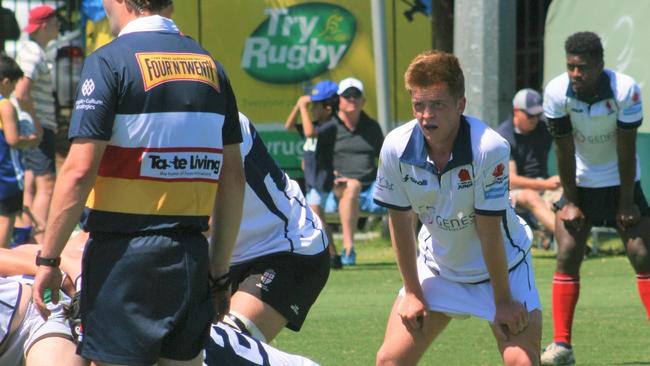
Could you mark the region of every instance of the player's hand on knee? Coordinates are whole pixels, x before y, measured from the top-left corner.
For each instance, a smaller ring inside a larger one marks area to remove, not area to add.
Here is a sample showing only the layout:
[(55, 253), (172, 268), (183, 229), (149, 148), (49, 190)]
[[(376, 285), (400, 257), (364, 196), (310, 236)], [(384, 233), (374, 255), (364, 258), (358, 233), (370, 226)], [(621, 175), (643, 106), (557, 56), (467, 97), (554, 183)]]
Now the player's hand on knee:
[(410, 332), (423, 329), (424, 324), (428, 317), (428, 311), (423, 301), (414, 294), (408, 292), (401, 300), (397, 310), (400, 317), (403, 323)]
[(38, 267), (34, 281), (32, 296), (34, 305), (45, 321), (50, 316), (50, 312), (46, 304), (46, 293), (49, 289), (52, 303), (57, 304), (59, 300), (59, 291), (62, 280), (62, 274), (58, 267), (42, 266), (42, 265)]
[(637, 205), (633, 203), (628, 204), (619, 204), (619, 207), (617, 211), (616, 220), (618, 227), (623, 230), (636, 224), (640, 221), (641, 217), (640, 211)]
[(525, 307), (518, 301), (510, 299), (510, 300), (503, 301), (496, 304), (496, 310), (494, 322), (494, 327), (497, 337), (504, 341), (509, 339), (509, 334), (516, 335), (524, 331), (528, 325), (528, 313)]
[(582, 211), (579, 207), (574, 204), (569, 202), (558, 212), (558, 214), (561, 220), (564, 221), (565, 225), (576, 230), (581, 230), (585, 223), (585, 219), (584, 215)]

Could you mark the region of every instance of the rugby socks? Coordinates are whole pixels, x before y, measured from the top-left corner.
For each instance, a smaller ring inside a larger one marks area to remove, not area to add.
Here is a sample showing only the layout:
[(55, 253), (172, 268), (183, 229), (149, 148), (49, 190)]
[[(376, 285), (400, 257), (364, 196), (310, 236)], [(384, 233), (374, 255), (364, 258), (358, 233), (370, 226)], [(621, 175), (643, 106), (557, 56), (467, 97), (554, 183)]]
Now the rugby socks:
[(571, 341), (571, 332), (575, 309), (579, 297), (580, 287), (579, 275), (569, 275), (556, 272), (553, 279), (552, 292), (552, 304), (554, 331), (554, 342), (570, 347)]
[(645, 307), (648, 320), (650, 320), (650, 272), (643, 273), (637, 273), (636, 278), (637, 276), (637, 285), (640, 297)]

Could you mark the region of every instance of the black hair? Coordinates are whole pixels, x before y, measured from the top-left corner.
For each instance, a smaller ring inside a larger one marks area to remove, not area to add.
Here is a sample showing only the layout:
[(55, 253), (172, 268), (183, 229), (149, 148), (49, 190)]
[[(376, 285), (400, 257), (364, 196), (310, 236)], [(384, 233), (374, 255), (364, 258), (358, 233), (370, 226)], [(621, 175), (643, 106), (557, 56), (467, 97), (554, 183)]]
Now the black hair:
[(567, 38), (565, 42), (565, 50), (566, 54), (582, 55), (586, 55), (591, 58), (602, 62), (604, 53), (601, 41), (598, 35), (592, 32), (584, 31), (586, 32), (581, 32), (575, 33)]
[(141, 12), (146, 10), (152, 12), (158, 12), (168, 6), (172, 4), (173, 0), (127, 0), (127, 4), (128, 4), (132, 7), (139, 12)]
[(4, 54), (0, 54), (0, 81), (7, 77), (11, 81), (15, 81), (23, 77), (24, 73), (23, 72), (14, 59)]
[(330, 106), (333, 112), (333, 113), (337, 113), (337, 112), (339, 108), (339, 98), (338, 94), (320, 102), (325, 106)]

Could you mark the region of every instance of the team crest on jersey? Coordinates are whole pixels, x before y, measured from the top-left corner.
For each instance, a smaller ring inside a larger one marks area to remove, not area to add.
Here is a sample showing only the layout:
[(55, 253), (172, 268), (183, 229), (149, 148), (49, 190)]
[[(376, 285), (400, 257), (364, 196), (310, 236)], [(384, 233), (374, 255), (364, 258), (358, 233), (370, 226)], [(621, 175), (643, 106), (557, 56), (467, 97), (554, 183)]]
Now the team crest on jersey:
[(472, 182), (470, 173), (468, 169), (462, 168), (458, 173), (458, 178), (459, 180), (457, 186), (457, 190), (468, 188), (473, 186), (473, 182)]
[(275, 277), (276, 273), (273, 269), (267, 269), (262, 275), (260, 279), (260, 281), (256, 286), (260, 288), (265, 291), (268, 291), (268, 285), (272, 282)]
[(194, 81), (208, 84), (218, 91), (220, 91), (216, 65), (212, 57), (203, 54), (187, 53), (174, 53), (153, 52), (149, 53), (137, 53), (135, 54), (143, 79), (145, 92), (166, 82), (181, 81)]
[(501, 198), (505, 196), (508, 190), (508, 176), (505, 171), (505, 165), (502, 163), (498, 163), (494, 168), (489, 176), (486, 176), (485, 180), (484, 189), (484, 199), (494, 199)]

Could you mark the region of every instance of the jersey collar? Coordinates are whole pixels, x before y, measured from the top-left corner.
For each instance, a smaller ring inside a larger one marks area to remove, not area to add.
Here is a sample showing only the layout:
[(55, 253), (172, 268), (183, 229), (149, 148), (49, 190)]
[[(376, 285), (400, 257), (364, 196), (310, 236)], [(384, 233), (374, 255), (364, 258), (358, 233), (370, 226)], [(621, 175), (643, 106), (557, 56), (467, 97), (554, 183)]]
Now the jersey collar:
[[(400, 157), (400, 162), (415, 166), (436, 173), (435, 167), (428, 160), (428, 154), (426, 149), (425, 140), (419, 124), (416, 123), (411, 133), (409, 140), (405, 149)], [(461, 116), (459, 129), (453, 145), (451, 159), (442, 171), (436, 174), (441, 175), (450, 170), (456, 167), (472, 163), (472, 153), (470, 129), (470, 125), (465, 116)]]
[(610, 77), (609, 73), (604, 69), (601, 75), (599, 86), (598, 98), (594, 100), (588, 101), (585, 100), (576, 95), (572, 88), (570, 80), (566, 92), (566, 96), (571, 98), (576, 99), (588, 104), (592, 104), (598, 102), (609, 99), (614, 98), (614, 95), (610, 83)]
[(137, 32), (157, 32), (178, 33), (180, 32), (178, 28), (172, 20), (158, 15), (152, 15), (154, 16), (141, 17), (129, 22), (122, 30), (117, 37), (127, 34)]

